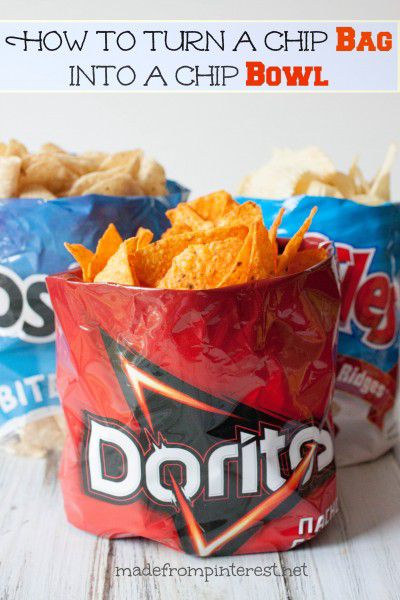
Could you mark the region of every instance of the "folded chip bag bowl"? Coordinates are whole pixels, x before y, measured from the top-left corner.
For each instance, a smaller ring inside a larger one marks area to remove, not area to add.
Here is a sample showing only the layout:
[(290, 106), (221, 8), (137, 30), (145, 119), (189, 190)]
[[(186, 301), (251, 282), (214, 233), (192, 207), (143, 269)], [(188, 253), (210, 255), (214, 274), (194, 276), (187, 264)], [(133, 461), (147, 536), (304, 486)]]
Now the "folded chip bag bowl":
[[(347, 465), (374, 459), (386, 452), (398, 442), (398, 410), (396, 406), (396, 394), (398, 388), (399, 333), (400, 225), (400, 203), (390, 201), (389, 178), (395, 150), (391, 145), (383, 164), (372, 181), (366, 181), (355, 161), (347, 174), (337, 172), (328, 158), (315, 148), (304, 149), (296, 152), (288, 150), (277, 151), (269, 164), (242, 181), (240, 202), (252, 200), (260, 206), (266, 221), (273, 219), (284, 209), (286, 217), (279, 226), (279, 235), (291, 235), (313, 206), (317, 206), (318, 210), (311, 228), (306, 235), (317, 242), (329, 239), (335, 241), (342, 289), (342, 303), (340, 315), (337, 373), (333, 407), (333, 415), (336, 428), (336, 457), (338, 465)], [(282, 194), (289, 194), (288, 199), (278, 199)]]
[[(331, 247), (327, 244), (325, 259), (299, 272), (207, 289), (168, 289), (165, 274), (159, 287), (141, 287), (102, 282), (83, 282), (81, 270), (50, 276), (46, 279), (56, 315), (57, 381), (68, 429), (60, 473), (67, 517), (72, 524), (91, 533), (113, 538), (138, 536), (156, 540), (178, 550), (202, 556), (248, 553), (289, 549), (317, 534), (336, 512), (336, 487), (330, 409), (335, 367), (336, 339), (340, 298), (336, 268)], [(168, 234), (154, 246), (154, 255), (166, 254)], [(301, 250), (315, 252), (315, 244), (304, 241)], [(179, 234), (169, 248), (188, 239)], [(204, 233), (194, 232), (196, 243)], [(197, 242), (193, 251), (200, 255)]]
[[(80, 177), (74, 174), (69, 181), (70, 191), (51, 192), (37, 184), (28, 186), (27, 177), (45, 178), (47, 173), (43, 171), (43, 163), (51, 165), (48, 185), (60, 187), (56, 167), (65, 161), (79, 167), (81, 161), (86, 169), (97, 160), (104, 162), (115, 160), (123, 154), (93, 156), (93, 154), (76, 157), (53, 147), (34, 155), (4, 156), (4, 147), (0, 150), (0, 192), (4, 195), (7, 178), (4, 169), (11, 166), (18, 170), (14, 180), (21, 182), (8, 190), (15, 196), (0, 198), (0, 439), (3, 446), (19, 453), (41, 455), (59, 446), (63, 438), (63, 427), (55, 381), (54, 316), (45, 283), (46, 274), (67, 270), (75, 261), (66, 253), (63, 244), (66, 237), (72, 242), (85, 244), (94, 251), (99, 236), (110, 221), (114, 222), (123, 236), (133, 235), (140, 226), (151, 227), (157, 238), (168, 225), (164, 212), (188, 197), (188, 190), (173, 181), (162, 182), (156, 187), (146, 187), (146, 192), (133, 183), (128, 188), (129, 175), (114, 177), (115, 166), (100, 171), (101, 187), (95, 181), (91, 172)], [(24, 153), (15, 141), (9, 151)], [(137, 191), (138, 195), (115, 195), (112, 190), (119, 190), (121, 194)], [(111, 188), (104, 177), (110, 171), (112, 175)], [(82, 180), (92, 187), (82, 187)]]

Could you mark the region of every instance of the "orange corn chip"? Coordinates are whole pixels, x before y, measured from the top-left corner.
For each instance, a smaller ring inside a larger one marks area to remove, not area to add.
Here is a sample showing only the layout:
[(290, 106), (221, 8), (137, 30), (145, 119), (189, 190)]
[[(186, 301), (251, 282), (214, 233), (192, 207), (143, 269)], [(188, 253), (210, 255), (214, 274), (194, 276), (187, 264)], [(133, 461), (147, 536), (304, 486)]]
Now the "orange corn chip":
[(190, 227), (186, 225), (182, 224), (178, 224), (180, 225), (175, 225), (171, 227), (164, 232), (161, 237), (163, 239), (191, 231)]
[(274, 273), (277, 269), (278, 259), (278, 254), (277, 235), (278, 229), (281, 223), (285, 210), (283, 207), (279, 211), (277, 216), (269, 229), (268, 234), (274, 253)]
[(96, 283), (111, 283), (127, 285), (138, 285), (138, 281), (135, 273), (130, 264), (128, 252), (129, 242), (131, 240), (126, 240), (125, 242), (121, 243), (116, 253), (111, 256), (106, 265), (96, 276), (93, 281)]
[(151, 231), (145, 228), (139, 227), (136, 234), (137, 242), (137, 249), (143, 248), (151, 243), (153, 239), (154, 235)]
[(184, 233), (179, 235), (164, 238), (139, 250), (136, 254), (135, 259), (135, 266), (137, 275), (139, 280), (142, 285), (150, 287), (155, 287), (164, 276), (170, 267), (173, 259), (191, 244), (208, 243), (214, 241), (221, 241), (231, 237), (237, 237), (243, 240), (247, 234), (248, 228), (244, 226), (236, 226), (234, 227), (227, 227), (217, 228), (210, 230)]
[(281, 256), (279, 256), (278, 261), (277, 274), (284, 274), (287, 270), (289, 264), (296, 254), (303, 240), (305, 234), (308, 230), (312, 222), (312, 220), (317, 211), (316, 205), (310, 212), (309, 217), (305, 220), (303, 224), (294, 236), (290, 239), (285, 248)]
[(90, 266), (92, 261), (94, 257), (94, 253), (81, 244), (73, 244), (65, 243), (64, 245), (67, 250), (71, 253), (74, 258), (79, 264), (81, 268), (83, 281), (86, 282), (90, 281)]
[(225, 214), (233, 207), (235, 207), (236, 204), (231, 195), (224, 191), (218, 191), (208, 195), (203, 196), (189, 202), (189, 206), (196, 211), (196, 212), (203, 220), (208, 221), (215, 222)]
[(176, 208), (166, 211), (166, 215), (173, 226), (185, 225), (191, 230), (195, 231), (209, 228), (213, 226), (212, 222), (204, 219), (192, 208), (187, 203), (180, 203)]
[(64, 244), (81, 266), (83, 281), (88, 281), (173, 289), (209, 289), (255, 281), (282, 274), (303, 271), (327, 258), (328, 254), (324, 248), (310, 248), (299, 251), (300, 245), (316, 211), (315, 207), (298, 231), (287, 244), (281, 256), (278, 256), (277, 234), (284, 212), (283, 207), (278, 213), (269, 232), (264, 225), (260, 206), (250, 201), (238, 205), (227, 192), (217, 192), (188, 203), (182, 203), (167, 213), (172, 225), (163, 235), (159, 241), (153, 243), (153, 234), (149, 229), (139, 228), (136, 235), (123, 242), (114, 225), (109, 226), (100, 240), (94, 253), (79, 244)]
[(250, 201), (248, 201), (240, 205), (234, 203), (233, 208), (217, 221), (218, 226), (223, 226), (243, 224), (248, 226), (258, 221), (263, 221), (262, 216), (262, 211), (260, 206)]
[(250, 266), (250, 261), (253, 238), (253, 231), (249, 230), (240, 250), (233, 262), (229, 271), (218, 284), (217, 287), (221, 287), (245, 283), (248, 279), (248, 275)]
[(268, 232), (261, 221), (259, 221), (251, 225), (252, 233), (252, 246), (250, 260), (250, 264), (248, 280), (251, 281), (267, 278), (274, 273), (274, 251), (268, 236)]
[(242, 244), (241, 238), (229, 238), (222, 241), (218, 241), (202, 244), (192, 244), (189, 246), (178, 255), (173, 258), (171, 267), (160, 282), (157, 287), (169, 289), (208, 289), (217, 287), (221, 274), (228, 264), (234, 260), (238, 253)]
[(272, 224), (270, 228), (268, 233), (271, 244), (275, 250), (276, 247), (276, 242), (278, 229), (282, 221), (282, 220), (285, 210), (283, 207), (279, 210), (278, 214)]
[(97, 244), (95, 255), (89, 267), (90, 280), (93, 281), (96, 276), (106, 265), (111, 256), (116, 252), (123, 241), (114, 224), (110, 224)]
[(303, 271), (325, 260), (328, 256), (327, 250), (323, 248), (311, 248), (297, 252), (293, 259), (289, 264), (287, 272), (290, 274)]

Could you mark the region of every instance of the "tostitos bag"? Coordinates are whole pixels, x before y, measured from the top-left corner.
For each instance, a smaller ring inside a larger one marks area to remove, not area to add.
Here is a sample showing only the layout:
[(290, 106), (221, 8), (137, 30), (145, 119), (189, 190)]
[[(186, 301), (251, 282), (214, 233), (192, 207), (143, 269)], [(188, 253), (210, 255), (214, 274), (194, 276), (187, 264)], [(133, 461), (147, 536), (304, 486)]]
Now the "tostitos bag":
[[(315, 204), (319, 208), (307, 238), (322, 241), (330, 239), (335, 242), (340, 271), (342, 295), (339, 330), (339, 345), (336, 384), (333, 412), (337, 432), (336, 445), (336, 458), (339, 466), (375, 459), (392, 447), (398, 439), (398, 416), (395, 404), (398, 384), (399, 336), (400, 214), (400, 205), (387, 202), (371, 206), (340, 198), (307, 196), (296, 196), (283, 201), (252, 199), (262, 206), (264, 219), (268, 222), (277, 214), (280, 208), (285, 207), (285, 218), (279, 230), (280, 235), (291, 235), (296, 229), (297, 225)], [(238, 199), (246, 201), (249, 197)]]
[(71, 241), (95, 247), (95, 242), (108, 223), (114, 222), (124, 236), (132, 235), (139, 226), (150, 227), (159, 236), (167, 226), (165, 211), (188, 197), (188, 190), (174, 182), (169, 181), (166, 196), (125, 197), (90, 195), (46, 200), (18, 198), (0, 199), (0, 438), (7, 448), (21, 453), (41, 455), (61, 444), (64, 436), (55, 379), (54, 316), (45, 283), (46, 274), (68, 269), (73, 261), (62, 246), (67, 234)]
[(340, 295), (332, 250), (326, 260), (302, 272), (228, 287), (198, 290), (153, 289), (103, 283), (83, 283), (79, 270), (46, 278), (56, 315), (57, 331), (57, 380), (68, 429), (60, 474), (67, 517), (72, 524), (91, 533), (112, 538), (138, 536), (156, 540), (172, 548), (201, 556), (286, 550), (312, 537), (327, 524), (337, 510), (330, 405), (334, 379), (337, 329)]

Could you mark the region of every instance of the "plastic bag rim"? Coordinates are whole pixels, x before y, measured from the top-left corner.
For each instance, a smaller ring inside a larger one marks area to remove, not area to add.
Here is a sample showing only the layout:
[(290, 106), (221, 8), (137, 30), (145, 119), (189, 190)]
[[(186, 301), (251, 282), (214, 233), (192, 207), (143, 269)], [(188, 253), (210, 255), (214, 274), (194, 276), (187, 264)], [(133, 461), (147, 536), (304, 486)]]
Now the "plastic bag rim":
[(23, 202), (27, 209), (31, 203), (34, 207), (39, 204), (46, 204), (61, 203), (67, 201), (75, 202), (84, 199), (94, 198), (103, 202), (112, 202), (117, 199), (130, 200), (134, 201), (140, 199), (158, 199), (169, 198), (179, 194), (185, 194), (190, 193), (190, 189), (176, 181), (167, 179), (167, 184), (172, 184), (180, 188), (175, 191), (167, 191), (167, 194), (155, 195), (120, 196), (116, 195), (90, 194), (86, 194), (74, 196), (64, 196), (46, 200), (38, 197), (27, 198), (13, 197), (0, 199), (0, 207), (13, 202)]
[(313, 199), (316, 201), (326, 200), (335, 202), (338, 204), (349, 204), (352, 206), (357, 206), (361, 209), (388, 209), (392, 207), (400, 208), (400, 199), (397, 201), (388, 201), (377, 204), (366, 204), (347, 198), (341, 198), (330, 196), (316, 196), (305, 194), (301, 194), (277, 198), (271, 198), (263, 196), (257, 196), (253, 195), (251, 196), (237, 194), (234, 198), (247, 201), (283, 202), (287, 202), (291, 200), (308, 199)]
[[(77, 268), (62, 272), (53, 274), (46, 277), (46, 282), (53, 280), (61, 280), (75, 286), (95, 286), (103, 288), (119, 288), (131, 290), (140, 291), (144, 293), (149, 292), (167, 292), (178, 295), (186, 295), (198, 293), (223, 293), (227, 291), (235, 291), (239, 292), (243, 289), (257, 288), (267, 283), (268, 287), (282, 282), (300, 278), (313, 272), (326, 268), (335, 258), (335, 247), (334, 242), (329, 240), (323, 243), (329, 254), (327, 258), (304, 270), (296, 273), (286, 274), (279, 276), (257, 280), (239, 284), (214, 288), (188, 289), (178, 289), (156, 288), (126, 285), (114, 283), (97, 282), (85, 282), (80, 279), (72, 279), (81, 275), (81, 269)], [(288, 238), (277, 238), (286, 241)]]

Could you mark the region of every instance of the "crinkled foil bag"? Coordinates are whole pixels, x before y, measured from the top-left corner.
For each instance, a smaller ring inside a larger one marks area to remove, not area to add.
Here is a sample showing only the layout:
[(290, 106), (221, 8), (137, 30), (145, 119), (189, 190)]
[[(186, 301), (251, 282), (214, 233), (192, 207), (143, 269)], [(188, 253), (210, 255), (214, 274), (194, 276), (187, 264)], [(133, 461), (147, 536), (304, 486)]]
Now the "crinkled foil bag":
[(202, 291), (147, 289), (108, 284), (82, 283), (78, 271), (48, 277), (47, 283), (57, 318), (57, 381), (67, 425), (67, 437), (60, 474), (67, 518), (73, 525), (94, 534), (113, 538), (138, 536), (156, 540), (174, 549), (201, 556), (226, 555), (290, 549), (316, 535), (337, 511), (333, 433), (330, 406), (334, 381), (340, 296), (336, 264), (331, 252), (325, 261), (301, 273), (229, 287)]

